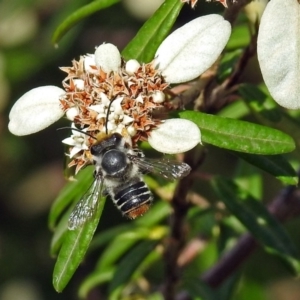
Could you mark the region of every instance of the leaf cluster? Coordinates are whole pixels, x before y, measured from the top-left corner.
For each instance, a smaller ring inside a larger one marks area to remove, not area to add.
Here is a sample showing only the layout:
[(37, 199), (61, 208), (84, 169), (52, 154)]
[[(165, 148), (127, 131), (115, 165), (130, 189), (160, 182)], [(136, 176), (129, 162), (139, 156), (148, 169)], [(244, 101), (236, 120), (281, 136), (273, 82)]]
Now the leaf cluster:
[[(87, 190), (93, 179), (91, 167), (79, 172), (75, 182), (68, 183), (53, 205), (49, 218), (49, 226), (54, 231), (50, 253), (57, 258), (53, 276), (54, 287), (59, 292), (63, 291), (79, 266), (88, 256), (96, 257), (93, 270), (86, 276), (79, 288), (80, 297), (85, 298), (94, 287), (102, 286), (107, 299), (161, 299), (169, 293), (161, 293), (162, 285), (168, 286), (168, 277), (176, 276), (162, 270), (162, 265), (173, 259), (173, 263), (178, 265), (172, 270), (181, 270), (182, 278), (176, 280), (175, 292), (184, 291), (193, 299), (230, 299), (235, 293), (235, 287), (242, 275), (234, 269), (226, 272), (225, 278), (217, 280), (218, 272), (213, 273), (215, 278), (210, 277), (206, 271), (219, 262), (223, 254), (234, 249), (230, 242), (238, 243), (241, 235), (251, 233), (255, 245), (260, 245), (268, 254), (277, 258), (285, 264), (292, 274), (299, 274), (299, 254), (292, 240), (280, 222), (287, 218), (277, 214), (265, 205), (264, 188), (272, 177), (272, 187), (277, 193), (282, 186), (297, 186), (298, 176), (295, 170), (298, 166), (299, 155), (295, 150), (299, 141), (299, 114), (283, 110), (277, 106), (264, 86), (249, 84), (241, 79), (239, 72), (244, 71), (241, 60), (250, 58), (249, 49), (253, 40), (244, 20), (235, 24), (230, 40), (211, 83), (198, 99), (211, 100), (212, 104), (199, 110), (191, 108), (176, 112), (172, 116), (192, 120), (201, 130), (203, 145), (185, 155), (185, 160), (191, 164), (194, 170), (188, 180), (192, 182), (192, 188), (187, 191), (189, 205), (175, 201), (181, 187), (154, 177), (147, 177), (146, 182), (158, 198), (148, 214), (139, 219), (105, 229), (98, 224), (104, 209), (105, 199), (101, 200), (95, 218), (76, 231), (67, 231), (67, 220), (74, 203)], [(151, 61), (158, 47), (170, 31), (184, 5), (179, 0), (166, 0), (140, 30), (123, 51), (122, 55), (127, 59), (133, 58), (145, 62)], [(56, 44), (66, 31), (82, 19), (99, 10), (115, 4), (116, 0), (97, 0), (81, 8), (64, 21), (52, 36)], [(167, 220), (173, 212), (172, 220), (182, 221), (187, 232), (178, 237), (179, 253), (174, 250), (172, 259), (172, 240), (176, 226)], [(221, 164), (202, 171), (200, 165), (214, 152), (216, 156), (209, 159)], [(229, 172), (221, 159), (234, 161)], [(288, 194), (280, 194), (284, 201), (289, 201), (292, 191)], [(178, 207), (187, 209), (182, 213), (182, 219), (175, 214), (179, 213)], [(190, 249), (193, 254), (190, 259), (185, 254)], [(193, 243), (204, 245), (196, 250)], [(219, 281), (219, 288), (214, 287), (214, 280)]]

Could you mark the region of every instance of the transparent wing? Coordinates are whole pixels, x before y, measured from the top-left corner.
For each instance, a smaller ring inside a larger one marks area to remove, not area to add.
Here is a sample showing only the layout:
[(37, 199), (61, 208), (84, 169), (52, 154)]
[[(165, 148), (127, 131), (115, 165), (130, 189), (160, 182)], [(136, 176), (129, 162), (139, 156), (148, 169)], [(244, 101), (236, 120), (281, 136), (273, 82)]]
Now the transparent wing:
[(180, 179), (186, 176), (190, 173), (191, 169), (189, 165), (185, 163), (165, 158), (161, 159), (153, 159), (144, 157), (140, 157), (132, 155), (129, 155), (129, 157), (133, 163), (137, 164), (139, 168), (143, 172), (149, 172), (157, 174), (167, 179)]
[(82, 226), (85, 222), (93, 217), (96, 211), (97, 205), (99, 200), (102, 193), (103, 185), (103, 179), (97, 176), (93, 183), (85, 194), (76, 205), (70, 215), (68, 222), (68, 230), (74, 230)]

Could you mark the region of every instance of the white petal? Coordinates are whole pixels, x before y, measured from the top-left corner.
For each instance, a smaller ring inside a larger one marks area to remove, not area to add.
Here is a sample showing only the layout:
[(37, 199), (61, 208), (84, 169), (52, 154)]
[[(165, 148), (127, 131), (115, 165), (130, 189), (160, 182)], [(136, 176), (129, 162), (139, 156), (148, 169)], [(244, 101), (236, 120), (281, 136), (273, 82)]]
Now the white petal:
[(120, 97), (114, 100), (113, 101), (111, 105), (112, 108), (114, 108), (114, 113), (119, 115), (122, 114), (123, 114), (123, 110), (121, 106), (121, 102), (123, 101), (124, 97)]
[(70, 152), (69, 157), (72, 158), (78, 153), (82, 150), (84, 149), (75, 146), (75, 147), (72, 148)]
[(101, 67), (106, 73), (108, 73), (112, 71), (116, 71), (120, 68), (121, 64), (121, 58), (120, 53), (117, 47), (112, 44), (108, 43), (107, 44), (103, 44), (96, 49), (95, 54), (95, 59), (97, 67)]
[(85, 85), (84, 80), (80, 79), (76, 79), (75, 78), (74, 83), (77, 89), (78, 88), (80, 90), (84, 90)]
[(117, 128), (116, 124), (115, 124), (111, 122), (107, 122), (107, 129), (108, 133), (110, 133)]
[(140, 65), (140, 64), (137, 60), (133, 59), (130, 59), (132, 60), (127, 61), (125, 68), (126, 72), (130, 75), (132, 75), (139, 69)]
[(60, 105), (59, 98), (65, 94), (64, 90), (55, 86), (44, 86), (33, 89), (26, 93), (15, 103), (10, 112), (9, 117), (10, 121), (8, 127), (11, 133), (21, 136), (34, 133), (44, 129), (60, 119), (65, 114)]
[(79, 113), (79, 109), (77, 107), (73, 107), (69, 109), (66, 112), (66, 116), (69, 120), (74, 121), (74, 119)]
[(214, 14), (205, 16), (197, 18), (178, 29), (165, 39), (158, 49), (155, 56), (154, 65), (163, 72), (162, 73), (168, 83), (178, 83), (191, 80), (199, 76), (213, 64), (221, 53), (225, 46), (230, 36), (231, 30), (230, 22), (224, 20), (222, 16)]
[(75, 141), (72, 137), (67, 137), (69, 138), (64, 138), (66, 139), (62, 140), (62, 143), (72, 146), (75, 146), (76, 142)]
[(135, 102), (143, 104), (144, 102), (143, 96), (140, 94), (139, 95), (135, 100)]
[(156, 103), (163, 103), (165, 100), (165, 94), (161, 91), (155, 91), (152, 95), (153, 102)]
[(93, 54), (88, 54), (84, 56), (84, 67), (86, 71), (92, 73), (96, 71), (90, 67), (96, 65), (95, 59), (95, 55)]
[(135, 120), (131, 117), (127, 115), (124, 115), (122, 123), (124, 124), (128, 124), (134, 121)]
[(160, 152), (165, 153), (171, 154), (180, 153), (187, 151), (193, 148), (198, 144), (201, 143), (201, 134), (199, 129), (197, 125), (192, 122), (188, 120), (182, 119), (169, 119), (163, 123), (158, 126), (158, 128), (152, 131), (150, 136), (148, 139), (149, 144), (155, 149)]
[(88, 107), (89, 109), (94, 111), (98, 113), (104, 113), (104, 105), (102, 104), (98, 104), (96, 105), (91, 105)]
[(268, 3), (261, 20), (257, 44), (258, 59), (265, 83), (274, 99), (278, 104), (291, 109), (296, 109), (300, 108), (300, 48), (300, 5), (297, 0), (273, 0)]
[(101, 100), (101, 104), (105, 105), (103, 106), (108, 106), (110, 102), (109, 97), (108, 99), (107, 95), (102, 92), (99, 94), (99, 96)]
[(127, 130), (127, 131), (130, 136), (134, 136), (137, 132), (137, 131), (133, 125), (132, 125), (128, 127)]

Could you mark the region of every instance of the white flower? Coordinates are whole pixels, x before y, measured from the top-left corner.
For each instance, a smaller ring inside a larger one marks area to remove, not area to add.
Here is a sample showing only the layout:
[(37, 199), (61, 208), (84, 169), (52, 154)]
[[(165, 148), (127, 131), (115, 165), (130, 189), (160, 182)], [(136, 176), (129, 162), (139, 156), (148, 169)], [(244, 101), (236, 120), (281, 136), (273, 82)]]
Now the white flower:
[(188, 81), (194, 79), (200, 75), (213, 65), (223, 50), (229, 39), (231, 31), (230, 23), (221, 16), (214, 14), (200, 17), (193, 20), (175, 31), (165, 39), (158, 49), (156, 53), (154, 62), (161, 71), (167, 82), (172, 83), (179, 83)]
[(128, 61), (127, 60), (125, 68), (126, 72), (130, 75), (134, 74), (139, 68), (141, 66), (139, 62), (137, 60), (133, 59), (132, 59)]
[(300, 109), (300, 18), (300, 5), (297, 0), (271, 0), (268, 4), (262, 16), (258, 35), (257, 48), (258, 58), (262, 74), (266, 85), (275, 101), (282, 106), (291, 109)]
[[(26, 106), (26, 110), (13, 108), (11, 114), (11, 122), (9, 128), (13, 133), (29, 134), (41, 130), (57, 120), (62, 116), (64, 111), (69, 119), (88, 129), (89, 134), (95, 134), (99, 132), (117, 132), (131, 136), (134, 143), (149, 137), (149, 142), (154, 149), (164, 153), (175, 153), (184, 152), (194, 147), (201, 142), (201, 134), (199, 129), (193, 122), (182, 119), (172, 119), (161, 122), (152, 118), (151, 112), (157, 108), (168, 108), (164, 93), (169, 84), (189, 81), (199, 76), (209, 68), (217, 59), (223, 50), (229, 38), (231, 30), (230, 24), (218, 15), (210, 15), (195, 19), (172, 33), (159, 47), (152, 63), (146, 64), (141, 64), (135, 60), (130, 60), (125, 64), (121, 64), (122, 59), (118, 49), (113, 44), (102, 44), (96, 49), (95, 54), (88, 54), (73, 62), (73, 67), (60, 68), (69, 75), (63, 82), (67, 92), (58, 88), (55, 95), (48, 93), (48, 87), (41, 87), (30, 91), (17, 101), (16, 107), (23, 106), (19, 104), (25, 95), (28, 102), (33, 103), (33, 107)], [(74, 131), (71, 137), (62, 141), (72, 147), (69, 155), (72, 157), (83, 150), (87, 150), (88, 146), (85, 135)], [(50, 109), (47, 116), (47, 122), (36, 117), (36, 113), (32, 113), (39, 104), (40, 99), (45, 99), (41, 103), (49, 104)], [(24, 122), (20, 116), (21, 112), (26, 115), (25, 121), (31, 123), (30, 127), (19, 128)], [(49, 119), (53, 109), (55, 118)]]
[(9, 130), (14, 134), (19, 136), (31, 134), (42, 130), (49, 126), (61, 118), (65, 114), (61, 107), (59, 99), (65, 94), (64, 90), (55, 86), (43, 86), (31, 90), (23, 95), (14, 105), (11, 110), (9, 116), (10, 121), (8, 125)]
[[(83, 133), (86, 132), (86, 129), (83, 129), (82, 132), (76, 131), (77, 130), (72, 130), (72, 134), (71, 137), (67, 138), (62, 141), (62, 143), (72, 146), (72, 149), (68, 155), (72, 158), (78, 153), (83, 150), (88, 150), (89, 148), (87, 145), (87, 135)], [(76, 128), (75, 124), (73, 123), (71, 124), (72, 128)]]
[(160, 152), (171, 154), (185, 152), (193, 148), (201, 142), (201, 134), (199, 128), (192, 122), (188, 120), (180, 119), (169, 119), (160, 125), (157, 129), (153, 130), (148, 140), (149, 144), (155, 149)]
[[(231, 31), (231, 27), (229, 22), (219, 15), (212, 14), (207, 16), (197, 18), (178, 29), (165, 39), (156, 52), (154, 63), (161, 72), (168, 83), (179, 83), (191, 80), (199, 76), (210, 67), (211, 67), (223, 50), (230, 36)], [(159, 129), (153, 130), (148, 140), (151, 146), (158, 151), (170, 154), (178, 153), (187, 151), (191, 149), (201, 142), (201, 134), (199, 128), (191, 121), (180, 119), (172, 119), (166, 121), (157, 127)]]
[(120, 68), (121, 64), (121, 58), (120, 53), (116, 46), (113, 45), (108, 43), (109, 44), (103, 44), (96, 49), (95, 54), (95, 59), (96, 65), (99, 69), (100, 66), (106, 73), (108, 73), (112, 71), (116, 71)]

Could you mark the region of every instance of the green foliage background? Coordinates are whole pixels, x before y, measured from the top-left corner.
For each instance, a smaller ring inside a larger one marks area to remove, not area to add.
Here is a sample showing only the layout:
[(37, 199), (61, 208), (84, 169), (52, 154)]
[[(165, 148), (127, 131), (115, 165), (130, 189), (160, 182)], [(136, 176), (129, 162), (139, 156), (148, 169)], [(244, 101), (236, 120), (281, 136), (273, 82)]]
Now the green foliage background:
[[(196, 17), (210, 13), (222, 13), (222, 5), (200, 1), (195, 10), (174, 0), (167, 1), (164, 10), (158, 13), (141, 29), (143, 22), (135, 20), (118, 1), (13, 1), (4, 0), (0, 5), (0, 45), (1, 126), (0, 173), (1, 177), (0, 226), (0, 299), (39, 299), (76, 299), (78, 294), (87, 299), (147, 299), (163, 299), (159, 289), (166, 280), (164, 269), (167, 260), (162, 254), (170, 233), (171, 200), (176, 184), (146, 176), (146, 181), (156, 195), (156, 201), (148, 214), (133, 222), (122, 218), (110, 201), (106, 201), (100, 223), (90, 245), (98, 220), (89, 223), (79, 232), (66, 232), (66, 225), (70, 210), (69, 205), (80, 198), (92, 181), (92, 168), (87, 168), (78, 174), (78, 182), (66, 184), (63, 175), (63, 148), (60, 141), (68, 134), (55, 129), (68, 125), (64, 120), (37, 134), (25, 137), (13, 137), (7, 130), (9, 109), (20, 96), (32, 88), (43, 85), (60, 85), (64, 75), (57, 67), (69, 65), (72, 59), (93, 51), (94, 47), (104, 42), (116, 44), (126, 58), (136, 58), (142, 61), (150, 61), (160, 42), (168, 33), (172, 26), (179, 26)], [(192, 262), (185, 264), (178, 291), (188, 291), (192, 299), (279, 300), (294, 296), (300, 297), (300, 290), (292, 275), (299, 274), (299, 221), (296, 215), (283, 226), (264, 208), (288, 185), (296, 186), (299, 155), (297, 150), (289, 154), (299, 143), (299, 113), (284, 111), (275, 105), (262, 83), (256, 59), (250, 66), (244, 70), (244, 80), (238, 91), (236, 101), (210, 115), (189, 111), (180, 112), (177, 116), (193, 120), (202, 130), (204, 147), (193, 155), (206, 155), (191, 190), (196, 204), (190, 207), (185, 218), (186, 242), (194, 242), (202, 246)], [(233, 249), (240, 236), (251, 232), (260, 245), (237, 272), (230, 274), (220, 287), (214, 289), (199, 278), (221, 260), (223, 254)], [(251, 42), (247, 18), (241, 14), (234, 29), (219, 68), (218, 78), (221, 82), (229, 76), (242, 51)], [(34, 23), (28, 33), (15, 38), (12, 36), (30, 21)], [(77, 269), (86, 251), (88, 251), (82, 265)], [(145, 145), (145, 151), (150, 155), (154, 155)], [(29, 16), (19, 23), (21, 16)], [(59, 295), (53, 288), (64, 292)], [(16, 15), (16, 21), (10, 21)], [(48, 217), (50, 230), (47, 226)]]

